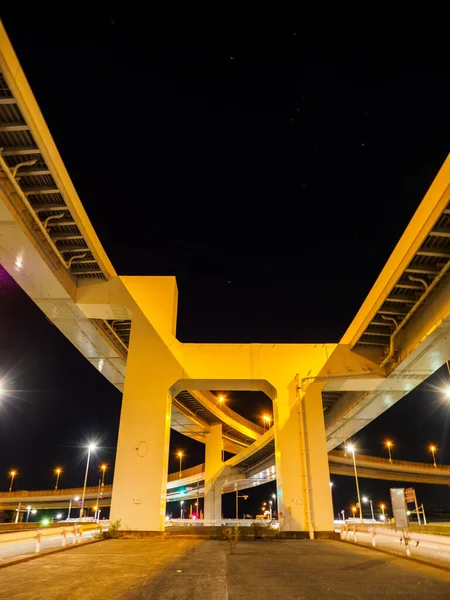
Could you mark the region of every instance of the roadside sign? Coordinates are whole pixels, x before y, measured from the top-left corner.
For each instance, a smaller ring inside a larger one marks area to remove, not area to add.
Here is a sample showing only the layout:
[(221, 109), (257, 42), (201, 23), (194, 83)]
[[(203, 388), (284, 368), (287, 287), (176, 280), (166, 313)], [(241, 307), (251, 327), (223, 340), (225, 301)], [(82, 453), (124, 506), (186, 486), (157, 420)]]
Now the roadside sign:
[(405, 496), (405, 492), (404, 488), (390, 488), (391, 504), (393, 513), (395, 525), (395, 529), (404, 529), (409, 528), (409, 523), (407, 513), (407, 508)]
[(406, 503), (415, 503), (416, 500), (415, 491), (413, 488), (407, 488), (405, 491), (405, 497)]
[(80, 502), (79, 500), (78, 505), (80, 508), (83, 506), (83, 502), (81, 501)]

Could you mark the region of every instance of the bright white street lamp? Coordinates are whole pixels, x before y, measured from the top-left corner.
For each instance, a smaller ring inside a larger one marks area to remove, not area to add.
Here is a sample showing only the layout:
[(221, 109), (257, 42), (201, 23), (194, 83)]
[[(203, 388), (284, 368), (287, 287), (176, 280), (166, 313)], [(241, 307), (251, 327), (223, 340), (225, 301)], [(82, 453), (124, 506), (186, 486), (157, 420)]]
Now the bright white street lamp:
[(96, 444), (92, 443), (88, 445), (88, 452), (86, 468), (85, 475), (83, 490), (81, 502), (80, 513), (80, 518), (82, 518), (84, 513), (84, 504), (85, 496), (87, 481), (89, 465), (91, 452), (95, 451), (97, 447)]
[(369, 503), (370, 505), (372, 518), (373, 522), (375, 520), (374, 516), (373, 507), (373, 501), (368, 498), (364, 496), (362, 499), (362, 501), (365, 503)]
[(347, 445), (347, 451), (348, 451), (352, 454), (354, 469), (355, 477), (355, 481), (357, 493), (360, 521), (362, 524), (362, 509), (360, 493), (359, 486), (355, 456), (355, 448), (354, 446), (350, 444), (351, 445)]

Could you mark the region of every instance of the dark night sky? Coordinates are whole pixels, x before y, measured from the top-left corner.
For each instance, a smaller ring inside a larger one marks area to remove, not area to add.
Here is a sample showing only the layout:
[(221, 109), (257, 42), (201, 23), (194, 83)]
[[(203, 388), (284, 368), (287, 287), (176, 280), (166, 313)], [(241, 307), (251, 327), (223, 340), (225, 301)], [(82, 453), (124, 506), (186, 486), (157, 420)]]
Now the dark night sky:
[[(448, 52), (444, 36), (394, 30), (338, 32), (300, 23), (284, 28), (243, 28), (169, 22), (117, 15), (87, 18), (85, 14), (55, 23), (45, 11), (35, 15), (2, 10), (4, 24), (86, 210), (118, 273), (132, 275), (176, 274), (179, 290), (178, 339), (193, 342), (336, 342), (348, 326), (444, 160), (448, 150)], [(19, 488), (49, 487), (54, 465), (64, 465), (64, 485), (81, 484), (84, 459), (79, 445), (91, 436), (102, 437), (100, 460), (113, 464), (121, 399), (120, 393), (87, 363), (4, 273), (0, 272), (0, 375), (7, 375), (16, 390), (2, 402), (0, 425), (0, 474), (16, 466), (20, 472)], [(430, 440), (444, 447), (449, 409), (427, 383), (359, 434), (357, 443), (368, 453), (380, 455), (386, 434), (396, 440), (396, 456), (425, 461)], [(171, 449), (185, 448), (187, 467), (202, 460), (202, 447), (174, 433)], [(231, 407), (250, 416), (260, 414), (264, 401), (249, 395), (230, 398)], [(335, 478), (336, 510), (354, 501), (351, 479)], [(449, 490), (430, 487), (423, 491), (425, 501), (450, 508)], [(370, 481), (362, 486), (375, 498), (387, 500), (388, 483)], [(248, 506), (260, 503), (257, 493)], [(434, 379), (447, 378), (443, 370)]]

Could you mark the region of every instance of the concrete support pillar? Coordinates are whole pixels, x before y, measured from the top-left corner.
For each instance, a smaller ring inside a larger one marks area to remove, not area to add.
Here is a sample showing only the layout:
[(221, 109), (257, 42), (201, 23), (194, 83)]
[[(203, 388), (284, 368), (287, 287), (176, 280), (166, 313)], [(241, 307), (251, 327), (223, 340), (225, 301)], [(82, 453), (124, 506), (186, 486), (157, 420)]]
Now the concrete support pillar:
[(221, 473), (223, 465), (222, 458), (222, 424), (211, 426), (211, 432), (206, 436), (205, 453), (205, 484), (204, 507), (204, 519), (220, 521), (222, 512), (222, 487), (221, 482), (217, 480)]
[(121, 530), (164, 531), (171, 411), (171, 401), (168, 390), (180, 374), (179, 366), (166, 346), (142, 313), (137, 310), (133, 314), (132, 326), (122, 407), (114, 477), (114, 489), (111, 506), (111, 521), (121, 519)]
[(313, 538), (315, 531), (333, 531), (333, 514), (331, 492), (329, 482), (329, 471), (321, 392), (321, 386), (317, 384), (309, 385), (306, 393), (299, 397), (296, 392), (296, 382), (292, 381), (288, 387), (278, 386), (278, 395), (274, 403), (277, 485), (277, 502), (282, 528), (289, 531), (308, 531)]

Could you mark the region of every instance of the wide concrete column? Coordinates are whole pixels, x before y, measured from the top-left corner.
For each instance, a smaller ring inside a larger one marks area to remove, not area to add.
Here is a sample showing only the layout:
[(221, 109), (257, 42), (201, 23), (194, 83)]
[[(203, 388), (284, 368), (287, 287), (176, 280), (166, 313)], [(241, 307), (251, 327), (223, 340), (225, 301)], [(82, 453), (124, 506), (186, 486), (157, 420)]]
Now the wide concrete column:
[(139, 310), (134, 310), (133, 316), (125, 384), (122, 405), (111, 508), (111, 520), (121, 519), (121, 530), (163, 531), (166, 511), (166, 494), (171, 416), (171, 401), (168, 390), (179, 375), (179, 366), (166, 346), (145, 317)]
[(204, 507), (204, 518), (208, 520), (213, 520), (220, 521), (222, 514), (222, 485), (218, 478), (221, 473), (223, 467), (222, 456), (222, 424), (211, 426), (211, 432), (206, 436), (205, 453), (205, 484)]
[(277, 503), (282, 529), (289, 531), (308, 531), (313, 538), (315, 531), (333, 531), (333, 514), (331, 492), (329, 482), (329, 471), (321, 392), (321, 386), (317, 384), (309, 385), (305, 394), (297, 394), (295, 379), (287, 386), (277, 386), (277, 397), (274, 403), (274, 415), (276, 454), (277, 490)]

